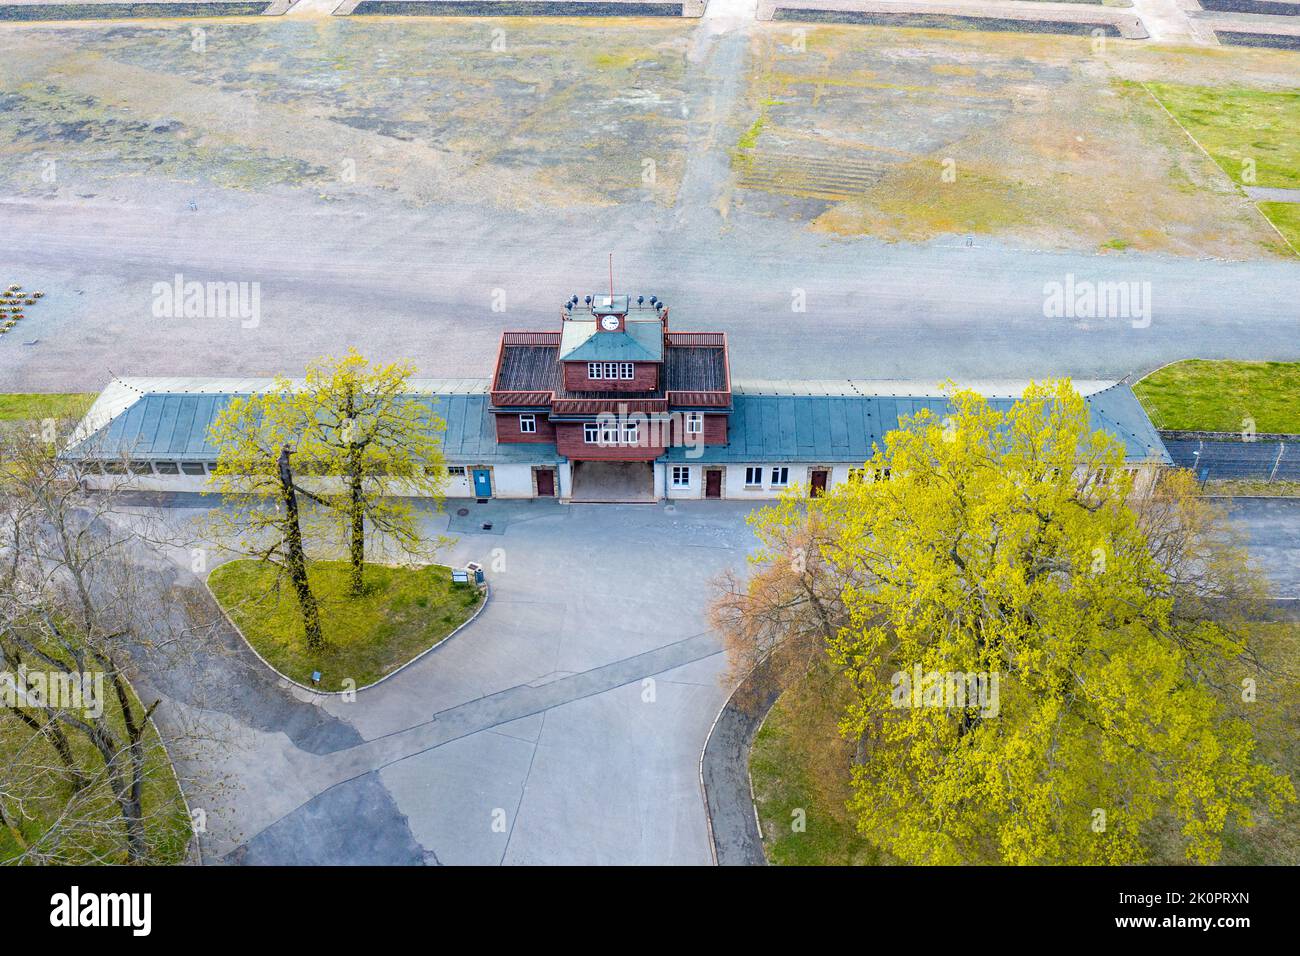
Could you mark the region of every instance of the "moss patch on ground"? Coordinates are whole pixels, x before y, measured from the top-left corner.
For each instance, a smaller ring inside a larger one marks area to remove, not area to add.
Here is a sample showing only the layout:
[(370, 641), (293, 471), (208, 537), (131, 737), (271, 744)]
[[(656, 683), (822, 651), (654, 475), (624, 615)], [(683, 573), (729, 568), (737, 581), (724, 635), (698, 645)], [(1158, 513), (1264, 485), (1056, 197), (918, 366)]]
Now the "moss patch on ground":
[(1245, 419), (1253, 419), (1256, 433), (1300, 434), (1300, 362), (1251, 362), (1208, 360), (1186, 360), (1157, 370), (1135, 384), (1134, 391), (1155, 424), (1161, 429), (1218, 431), (1240, 433), (1245, 427)]
[(30, 421), (51, 418), (61, 419), (82, 418), (97, 396), (91, 393), (0, 393), (0, 421)]
[(318, 604), (327, 647), (321, 651), (308, 650), (296, 595), (287, 578), (281, 579), (274, 567), (254, 560), (240, 560), (221, 565), (211, 573), (207, 582), (219, 602), (258, 653), (277, 670), (299, 683), (312, 687), (311, 672), (321, 671), (320, 690), (339, 690), (364, 687), (382, 678), (441, 641), (469, 618), (481, 602), (483, 593), (476, 586), (450, 583), (450, 568), (438, 565), (409, 568), (367, 564), (365, 592), (355, 599), (348, 594), (350, 567), (345, 561), (310, 562), (307, 575)]

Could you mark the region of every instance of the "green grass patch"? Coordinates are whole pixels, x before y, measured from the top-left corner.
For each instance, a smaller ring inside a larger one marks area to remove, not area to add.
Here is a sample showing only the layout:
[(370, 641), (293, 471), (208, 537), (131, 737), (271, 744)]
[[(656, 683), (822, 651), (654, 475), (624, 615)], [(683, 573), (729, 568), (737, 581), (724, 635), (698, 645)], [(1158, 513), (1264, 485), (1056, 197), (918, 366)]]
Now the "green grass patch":
[(1261, 201), (1256, 204), (1260, 210), (1285, 237), (1295, 251), (1300, 252), (1300, 203), (1288, 203), (1268, 201)]
[(0, 393), (0, 421), (39, 420), (49, 418), (82, 418), (96, 398), (95, 393)]
[(348, 594), (349, 564), (341, 561), (310, 562), (307, 576), (318, 602), (327, 648), (320, 652), (308, 651), (296, 595), (287, 577), (277, 583), (276, 569), (256, 560), (237, 560), (218, 567), (207, 580), (215, 596), (255, 649), (279, 672), (310, 687), (312, 671), (321, 671), (320, 689), (341, 691), (349, 678), (359, 688), (379, 680), (445, 638), (471, 616), (483, 597), (476, 586), (450, 583), (450, 568), (438, 565), (410, 568), (366, 565), (366, 591), (355, 599)]
[(1253, 419), (1257, 433), (1300, 433), (1300, 362), (1251, 362), (1208, 360), (1187, 360), (1159, 369), (1135, 384), (1134, 391), (1157, 427), (1165, 429), (1241, 432), (1246, 418)]
[[(1279, 92), (1233, 87), (1202, 87), (1149, 83), (1148, 87), (1231, 178), (1239, 184), (1267, 187), (1300, 188), (1300, 91)], [(1254, 183), (1242, 178), (1253, 165)]]
[(848, 684), (827, 664), (781, 695), (757, 735), (750, 757), (750, 771), (768, 861), (780, 865), (874, 865), (887, 862), (882, 852), (858, 834), (845, 804), (850, 795), (848, 768), (853, 747), (838, 734), (837, 723), (847, 702)]

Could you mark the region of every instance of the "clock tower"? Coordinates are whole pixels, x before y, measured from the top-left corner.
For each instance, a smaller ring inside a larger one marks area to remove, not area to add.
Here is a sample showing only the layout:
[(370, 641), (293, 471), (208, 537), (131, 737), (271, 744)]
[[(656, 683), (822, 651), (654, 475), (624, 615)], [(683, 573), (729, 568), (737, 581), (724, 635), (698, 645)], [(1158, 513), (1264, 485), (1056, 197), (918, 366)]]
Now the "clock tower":
[(625, 295), (612, 295), (599, 298), (592, 306), (592, 312), (596, 320), (598, 332), (620, 332), (625, 331), (625, 322), (629, 306), (629, 297)]

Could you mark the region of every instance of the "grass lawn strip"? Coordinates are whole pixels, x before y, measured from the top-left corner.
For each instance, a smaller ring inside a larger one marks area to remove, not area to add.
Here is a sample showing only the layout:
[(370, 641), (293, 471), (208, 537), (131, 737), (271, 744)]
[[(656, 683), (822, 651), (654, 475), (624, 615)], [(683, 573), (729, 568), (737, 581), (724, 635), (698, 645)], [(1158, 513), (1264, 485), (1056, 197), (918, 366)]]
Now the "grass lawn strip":
[(1300, 434), (1300, 363), (1187, 360), (1157, 370), (1135, 384), (1134, 390), (1156, 426), (1161, 429), (1241, 433), (1247, 418), (1253, 419), (1256, 433)]
[(50, 418), (82, 418), (96, 397), (96, 394), (68, 393), (0, 393), (0, 421), (29, 421)]
[[(357, 599), (348, 595), (349, 565), (341, 561), (311, 561), (307, 574), (318, 603), (327, 647), (321, 652), (308, 652), (296, 595), (286, 578), (277, 589), (275, 569), (257, 561), (239, 559), (216, 568), (207, 580), (211, 591), (254, 649), (276, 670), (302, 685), (332, 691), (364, 687), (383, 678), (444, 639), (472, 616), (482, 599), (482, 591), (472, 585), (450, 583), (450, 568), (438, 565), (410, 568), (366, 565), (366, 591)], [(311, 682), (312, 671), (321, 671), (320, 684)]]

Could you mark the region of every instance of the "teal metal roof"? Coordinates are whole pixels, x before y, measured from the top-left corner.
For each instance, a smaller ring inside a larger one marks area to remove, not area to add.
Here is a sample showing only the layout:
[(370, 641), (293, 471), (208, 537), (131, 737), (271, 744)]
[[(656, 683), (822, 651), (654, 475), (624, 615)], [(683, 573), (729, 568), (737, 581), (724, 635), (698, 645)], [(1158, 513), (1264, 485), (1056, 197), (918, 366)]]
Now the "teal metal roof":
[[(560, 354), (560, 361), (628, 361), (659, 362), (663, 360), (663, 338), (662, 327), (659, 322), (629, 320), (625, 322), (625, 331), (610, 332), (596, 331), (595, 322), (591, 323), (592, 331), (579, 343)], [(572, 339), (573, 333), (566, 328), (567, 337)], [(571, 327), (577, 323), (565, 323)]]
[[(219, 413), (237, 393), (146, 393), (85, 440), (65, 453), (72, 457), (91, 456), (98, 458), (125, 456), (142, 460), (216, 460), (218, 450), (208, 442), (208, 429)], [(501, 463), (518, 462), (553, 463), (561, 460), (553, 443), (498, 444), (486, 394), (417, 394), (414, 399), (432, 409), (447, 424), (443, 439), (444, 456), (450, 464)]]
[[(939, 418), (951, 413), (953, 407), (946, 398), (877, 396), (787, 395), (758, 395), (734, 394), (727, 446), (704, 446), (702, 457), (688, 457), (686, 447), (670, 448), (663, 457), (670, 462), (743, 463), (805, 461), (836, 463), (861, 463), (871, 457), (873, 443), (883, 446), (884, 435), (899, 428), (901, 420), (927, 408)], [(1124, 443), (1126, 458), (1131, 462), (1155, 460), (1167, 464), (1172, 462), (1159, 436), (1131, 390), (1126, 385), (1116, 385), (1086, 397), (1093, 429), (1107, 432)], [(989, 406), (1003, 413), (1015, 404), (1014, 398), (989, 398)]]

